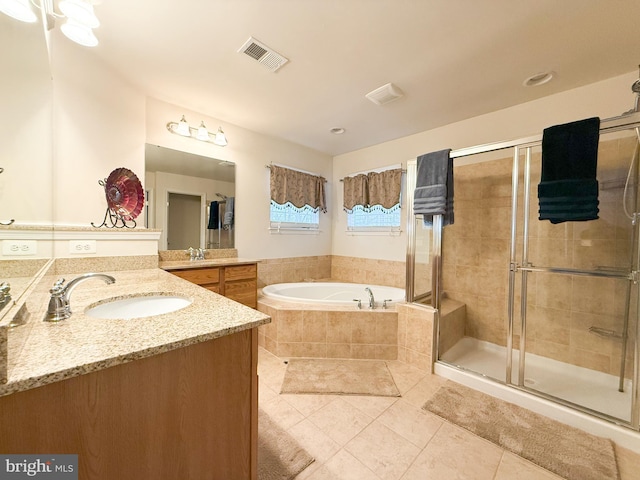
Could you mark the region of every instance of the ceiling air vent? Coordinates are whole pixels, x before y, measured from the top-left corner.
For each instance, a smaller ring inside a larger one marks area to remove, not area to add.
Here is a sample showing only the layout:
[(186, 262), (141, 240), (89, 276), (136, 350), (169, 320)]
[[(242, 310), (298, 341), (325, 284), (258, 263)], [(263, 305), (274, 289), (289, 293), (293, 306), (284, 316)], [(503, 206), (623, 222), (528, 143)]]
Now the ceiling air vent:
[(366, 94), (366, 98), (378, 105), (383, 105), (391, 102), (403, 96), (403, 92), (397, 87), (391, 83), (388, 83)]
[(251, 36), (238, 51), (239, 53), (243, 53), (257, 61), (269, 69), (274, 72), (288, 62), (289, 60), (252, 37)]

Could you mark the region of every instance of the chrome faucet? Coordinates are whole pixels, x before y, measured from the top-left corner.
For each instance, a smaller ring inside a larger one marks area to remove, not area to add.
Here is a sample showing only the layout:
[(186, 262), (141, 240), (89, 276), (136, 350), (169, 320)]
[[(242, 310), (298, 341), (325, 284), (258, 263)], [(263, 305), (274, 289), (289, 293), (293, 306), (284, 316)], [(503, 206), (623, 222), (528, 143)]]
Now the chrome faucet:
[(205, 258), (204, 250), (202, 248), (198, 248), (188, 247), (190, 248), (187, 250), (187, 254), (188, 252), (190, 256), (190, 261), (199, 260), (204, 260)]
[(3, 281), (0, 285), (0, 308), (1, 308), (8, 304), (11, 300), (12, 299), (10, 291), (11, 287), (9, 283)]
[(375, 309), (375, 303), (374, 296), (371, 289), (369, 287), (365, 287), (365, 291), (368, 293), (369, 297), (369, 309)]
[(55, 322), (69, 318), (72, 313), (70, 306), (70, 296), (73, 290), (79, 283), (92, 278), (99, 278), (103, 280), (108, 284), (114, 284), (115, 278), (109, 275), (94, 273), (90, 273), (79, 276), (65, 285), (65, 278), (58, 279), (50, 291), (51, 295), (46, 316), (44, 321)]

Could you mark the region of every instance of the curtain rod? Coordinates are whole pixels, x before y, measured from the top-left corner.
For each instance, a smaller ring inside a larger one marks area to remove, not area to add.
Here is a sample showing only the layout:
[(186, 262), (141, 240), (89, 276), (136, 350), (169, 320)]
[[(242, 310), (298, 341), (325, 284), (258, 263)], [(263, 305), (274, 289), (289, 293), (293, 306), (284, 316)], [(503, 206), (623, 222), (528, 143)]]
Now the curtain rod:
[(306, 174), (318, 177), (323, 178), (325, 182), (327, 182), (326, 178), (325, 178), (321, 175), (317, 173), (311, 172), (296, 168), (288, 166), (276, 164), (271, 163), (273, 164), (269, 164), (265, 165), (265, 168), (270, 169), (272, 165), (278, 166), (284, 168)]
[[(402, 173), (406, 173), (407, 171), (406, 169), (402, 168), (401, 164), (399, 165), (401, 166), (397, 167), (386, 168), (383, 170), (378, 169), (378, 170), (374, 169), (366, 171), (367, 172), (365, 173), (373, 172), (380, 173), (384, 171), (393, 170), (400, 168)], [(364, 174), (365, 172), (365, 171), (361, 172), (357, 172), (346, 176), (347, 177), (355, 176), (360, 174)], [(338, 181), (343, 182), (344, 178), (342, 178)]]

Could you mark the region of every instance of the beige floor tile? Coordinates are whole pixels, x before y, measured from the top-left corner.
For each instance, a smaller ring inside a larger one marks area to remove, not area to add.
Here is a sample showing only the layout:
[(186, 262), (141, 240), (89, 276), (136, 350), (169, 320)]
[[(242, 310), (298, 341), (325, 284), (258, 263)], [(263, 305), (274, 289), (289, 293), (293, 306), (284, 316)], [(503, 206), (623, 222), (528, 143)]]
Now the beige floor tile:
[(377, 420), (421, 449), (425, 447), (429, 441), (442, 425), (443, 421), (434, 415), (430, 415), (419, 408), (412, 405), (405, 400), (400, 399), (386, 410)]
[(302, 395), (288, 394), (281, 394), (280, 398), (286, 401), (306, 417), (307, 417), (324, 406), (336, 399), (339, 396), (329, 395), (316, 395), (306, 394)]
[(403, 399), (416, 407), (421, 408), (427, 400), (431, 398), (440, 387), (448, 381), (445, 378), (430, 374), (423, 377), (419, 382), (403, 395)]
[(417, 458), (401, 480), (422, 480), (426, 479), (449, 480), (493, 480), (503, 452), (500, 448), (460, 428), (445, 422)]
[(266, 413), (271, 419), (273, 421), (286, 430), (303, 420), (304, 416), (290, 404), (278, 397), (261, 404), (260, 406), (264, 413)]
[(309, 416), (308, 419), (342, 447), (349, 441), (363, 430), (373, 419), (366, 415), (356, 408), (341, 398), (338, 398), (323, 407)]
[(371, 480), (381, 478), (378, 476), (345, 450), (340, 450), (333, 458), (319, 468), (308, 477), (308, 480)]
[(260, 381), (267, 385), (278, 394), (280, 392), (284, 377), (286, 368), (285, 366), (267, 367), (263, 366), (258, 368), (258, 376)]
[(419, 448), (378, 421), (374, 421), (358, 435), (346, 445), (345, 449), (366, 466), (377, 474), (382, 480), (395, 480), (400, 478), (420, 452)]
[(341, 397), (346, 401), (370, 417), (375, 419), (383, 412), (399, 399), (399, 397), (387, 397), (369, 396), (349, 395)]
[(421, 380), (425, 377), (426, 373), (414, 367), (398, 361), (388, 361), (387, 364), (400, 393), (403, 395), (416, 385)]
[(562, 477), (556, 475), (512, 453), (505, 451), (503, 455), (494, 480), (562, 480)]
[(321, 464), (326, 462), (340, 450), (340, 446), (321, 430), (307, 419), (306, 419), (291, 427), (288, 431), (310, 455), (314, 457), (316, 463)]
[(269, 401), (278, 396), (278, 393), (276, 392), (264, 382), (261, 380), (259, 380), (258, 395), (259, 399), (258, 400), (259, 404)]

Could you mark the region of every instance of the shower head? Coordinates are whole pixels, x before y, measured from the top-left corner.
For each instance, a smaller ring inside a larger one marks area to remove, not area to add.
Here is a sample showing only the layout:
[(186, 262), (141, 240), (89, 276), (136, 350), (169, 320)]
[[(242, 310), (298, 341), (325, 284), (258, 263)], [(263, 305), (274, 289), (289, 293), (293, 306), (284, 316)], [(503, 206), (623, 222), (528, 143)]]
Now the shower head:
[[(640, 79), (639, 77), (638, 79), (632, 84), (631, 88), (632, 92), (633, 92), (640, 95)], [(639, 76), (640, 78), (640, 66), (639, 64)]]

